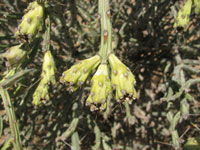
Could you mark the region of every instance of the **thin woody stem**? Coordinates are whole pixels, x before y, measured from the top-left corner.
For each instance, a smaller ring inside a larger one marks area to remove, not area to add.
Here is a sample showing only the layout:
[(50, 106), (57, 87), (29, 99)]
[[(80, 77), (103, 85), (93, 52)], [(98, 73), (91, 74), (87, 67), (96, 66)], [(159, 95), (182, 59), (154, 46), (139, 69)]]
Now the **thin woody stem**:
[(101, 29), (101, 42), (99, 54), (102, 58), (102, 63), (106, 63), (107, 61), (108, 56), (112, 51), (112, 29), (110, 19), (110, 13), (109, 4), (109, 0), (99, 0), (98, 3), (98, 11), (100, 19)]

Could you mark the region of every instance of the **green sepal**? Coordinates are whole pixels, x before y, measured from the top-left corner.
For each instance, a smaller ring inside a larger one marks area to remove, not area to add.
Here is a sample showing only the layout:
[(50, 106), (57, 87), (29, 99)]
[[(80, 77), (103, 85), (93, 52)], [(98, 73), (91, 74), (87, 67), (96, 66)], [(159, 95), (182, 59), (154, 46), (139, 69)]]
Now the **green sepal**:
[(91, 83), (92, 81), (92, 85), (90, 93), (86, 101), (86, 105), (90, 105), (90, 110), (92, 111), (99, 110), (104, 110), (106, 109), (106, 105), (107, 99), (109, 95), (111, 92), (111, 83), (109, 77), (109, 72), (107, 64), (101, 64), (98, 68), (96, 72), (92, 78)]
[(70, 86), (68, 90), (72, 92), (76, 90), (77, 90), (77, 88), (81, 86), (87, 79), (89, 75), (90, 75), (92, 70), (96, 68), (99, 64), (101, 59), (100, 56), (96, 55), (92, 57), (81, 61), (78, 63), (74, 65), (69, 69), (67, 71), (63, 72), (63, 74), (61, 78), (61, 82), (65, 83)]
[(132, 102), (132, 99), (136, 99), (136, 91), (134, 87), (136, 81), (134, 76), (128, 67), (123, 64), (114, 54), (111, 54), (108, 59), (110, 64), (112, 73), (111, 74), (111, 82), (113, 87), (116, 91), (116, 97), (115, 95), (116, 100), (120, 102), (127, 101), (130, 103)]

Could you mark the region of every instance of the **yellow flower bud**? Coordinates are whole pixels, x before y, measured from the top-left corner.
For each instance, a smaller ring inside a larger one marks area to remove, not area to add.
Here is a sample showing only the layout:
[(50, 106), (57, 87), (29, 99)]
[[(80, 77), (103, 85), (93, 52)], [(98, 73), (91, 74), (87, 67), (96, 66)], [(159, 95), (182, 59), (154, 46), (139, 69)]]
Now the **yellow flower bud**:
[(26, 39), (27, 37), (30, 41), (31, 40), (35, 37), (38, 32), (38, 31), (42, 30), (43, 21), (44, 15), (44, 6), (36, 1), (30, 3), (27, 9), (28, 11), (23, 17), (21, 24), (20, 24), (16, 33), (17, 36), (21, 37)]
[(42, 75), (40, 76), (42, 76), (42, 80), (45, 80), (47, 84), (51, 82), (53, 86), (56, 82), (55, 77), (55, 71), (56, 69), (54, 60), (52, 55), (50, 51), (46, 51), (48, 52), (45, 52), (43, 63), (42, 71)]
[(61, 82), (67, 83), (70, 87), (69, 86), (69, 91), (73, 92), (74, 91), (79, 87), (86, 81), (88, 77), (91, 73), (92, 70), (96, 68), (99, 64), (101, 59), (100, 60), (100, 56), (96, 55), (92, 57), (81, 61), (77, 64), (73, 65), (71, 68), (64, 72), (61, 78)]
[(1, 55), (7, 60), (6, 65), (7, 66), (14, 66), (18, 65), (24, 61), (27, 54), (27, 49), (26, 51), (21, 43), (20, 45), (14, 46), (10, 48), (4, 53)]
[(136, 83), (134, 75), (131, 73), (130, 69), (123, 64), (114, 54), (111, 54), (109, 57), (109, 62), (111, 66), (111, 72), (112, 70), (111, 77), (111, 82), (113, 87), (115, 88), (116, 92), (116, 100), (120, 102), (122, 101), (126, 101), (130, 103), (132, 102), (132, 99), (136, 99), (136, 91), (134, 87), (135, 82)]
[(96, 72), (92, 78), (92, 85), (91, 89), (90, 94), (86, 101), (86, 105), (90, 105), (90, 110), (93, 111), (98, 110), (98, 109), (102, 110), (106, 109), (106, 103), (108, 96), (111, 92), (111, 85), (109, 77), (109, 73), (107, 64), (101, 64), (98, 68)]
[(192, 4), (192, 0), (187, 0), (187, 1), (181, 9), (182, 10), (179, 10), (177, 18), (177, 21), (174, 25), (174, 27), (182, 27), (184, 28), (189, 22), (189, 17), (191, 12)]

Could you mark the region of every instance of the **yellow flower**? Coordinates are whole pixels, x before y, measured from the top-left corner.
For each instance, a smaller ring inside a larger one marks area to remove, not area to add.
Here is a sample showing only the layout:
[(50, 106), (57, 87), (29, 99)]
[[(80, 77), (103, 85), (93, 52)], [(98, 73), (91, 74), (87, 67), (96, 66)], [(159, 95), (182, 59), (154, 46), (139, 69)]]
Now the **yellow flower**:
[(132, 102), (132, 99), (136, 99), (136, 91), (134, 87), (135, 83), (136, 83), (134, 75), (131, 73), (130, 69), (123, 64), (114, 54), (111, 54), (109, 57), (109, 62), (111, 66), (111, 72), (112, 70), (111, 77), (111, 82), (113, 87), (115, 88), (116, 92), (116, 96), (115, 96), (117, 101), (119, 102), (123, 101), (122, 102), (126, 101), (130, 103)]
[(96, 55), (92, 57), (81, 61), (77, 64), (73, 65), (71, 68), (64, 72), (61, 78), (61, 82), (67, 83), (70, 87), (69, 86), (69, 91), (73, 92), (74, 91), (79, 87), (86, 81), (88, 77), (91, 73), (92, 70), (96, 68), (99, 64), (101, 59), (100, 56)]
[(92, 85), (91, 89), (90, 94), (86, 101), (86, 105), (90, 105), (90, 110), (93, 111), (98, 110), (98, 109), (102, 110), (106, 109), (106, 103), (108, 96), (111, 92), (111, 85), (109, 77), (109, 73), (107, 64), (101, 64), (98, 68), (96, 72), (92, 78)]
[(31, 3), (30, 3), (27, 9), (28, 12), (24, 15), (21, 23), (18, 28), (17, 32), (16, 33), (17, 36), (27, 38), (31, 41), (42, 28), (44, 15), (44, 6), (36, 1), (35, 1)]

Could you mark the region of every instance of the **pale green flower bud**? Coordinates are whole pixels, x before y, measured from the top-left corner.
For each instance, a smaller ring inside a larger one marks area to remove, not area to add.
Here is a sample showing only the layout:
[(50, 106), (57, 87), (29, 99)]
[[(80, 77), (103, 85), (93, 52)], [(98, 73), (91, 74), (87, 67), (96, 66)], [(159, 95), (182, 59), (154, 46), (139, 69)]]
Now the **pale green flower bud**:
[(69, 86), (69, 91), (73, 92), (74, 91), (79, 87), (86, 81), (88, 77), (91, 73), (92, 70), (96, 68), (99, 64), (101, 59), (100, 56), (96, 55), (92, 57), (81, 61), (77, 64), (73, 65), (71, 68), (64, 72), (61, 78), (61, 82), (67, 83), (70, 87)]
[(21, 43), (20, 45), (14, 46), (10, 48), (4, 53), (1, 55), (7, 60), (6, 65), (7, 66), (16, 66), (20, 64), (24, 61), (27, 54), (27, 50), (25, 50), (23, 45)]
[(24, 15), (21, 24), (19, 26), (17, 31), (16, 34), (18, 36), (25, 39), (28, 38), (30, 40), (32, 40), (40, 30), (42, 30), (43, 21), (44, 17), (44, 6), (36, 1), (30, 3), (27, 9), (28, 12)]
[(48, 52), (45, 52), (43, 63), (42, 70), (42, 72), (41, 77), (42, 75), (42, 80), (46, 80), (44, 82), (46, 81), (47, 85), (48, 84), (51, 82), (53, 86), (56, 82), (55, 77), (55, 71), (56, 69), (54, 60), (52, 55), (50, 51), (46, 51)]
[(184, 28), (189, 22), (189, 17), (191, 12), (192, 4), (192, 0), (187, 0), (187, 1), (181, 9), (179, 10), (176, 23), (175, 22), (174, 27), (182, 27)]
[[(33, 102), (31, 102), (35, 105), (39, 105), (42, 103), (40, 102), (44, 102), (48, 100), (49, 100), (49, 92), (48, 94), (49, 85), (45, 83), (47, 82), (45, 80), (41, 80), (38, 86), (33, 95)], [(41, 101), (42, 100), (44, 101)]]
[(90, 94), (86, 101), (86, 105), (90, 105), (90, 110), (92, 111), (99, 110), (105, 110), (106, 108), (106, 103), (108, 96), (111, 92), (111, 85), (109, 77), (109, 73), (107, 64), (101, 64), (98, 68), (96, 72), (92, 78), (92, 85), (91, 89)]
[(135, 83), (136, 83), (134, 75), (131, 73), (130, 69), (123, 64), (114, 54), (111, 54), (109, 57), (109, 62), (111, 66), (111, 72), (112, 70), (111, 77), (111, 82), (113, 87), (115, 88), (116, 92), (116, 100), (120, 102), (122, 101), (126, 101), (130, 103), (132, 102), (132, 99), (136, 99), (136, 91), (134, 87)]

